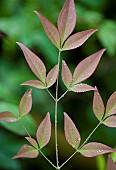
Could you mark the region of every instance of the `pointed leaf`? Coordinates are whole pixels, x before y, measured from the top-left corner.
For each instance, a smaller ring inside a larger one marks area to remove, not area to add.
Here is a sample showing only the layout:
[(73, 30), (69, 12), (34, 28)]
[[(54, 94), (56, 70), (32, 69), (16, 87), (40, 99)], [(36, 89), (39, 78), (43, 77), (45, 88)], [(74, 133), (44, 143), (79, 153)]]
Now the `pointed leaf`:
[(113, 161), (111, 157), (112, 156), (108, 156), (108, 166), (107, 170), (116, 170), (116, 165)]
[(29, 137), (25, 137), (31, 145), (35, 147), (37, 150), (38, 148), (38, 144), (37, 143), (33, 138)]
[(19, 111), (20, 117), (22, 117), (29, 113), (32, 107), (32, 97), (31, 92), (32, 94), (32, 89), (28, 90), (27, 90), (21, 99), (19, 106)]
[(96, 89), (91, 86), (86, 84), (81, 83), (79, 84), (74, 85), (71, 89), (73, 92), (79, 92), (77, 93), (81, 92), (85, 92), (89, 91), (94, 90)]
[(106, 119), (104, 119), (106, 120), (102, 123), (109, 127), (111, 127), (116, 128), (116, 114), (115, 116), (111, 116)]
[(41, 81), (37, 80), (30, 80), (28, 81), (27, 81), (21, 84), (22, 85), (26, 85), (34, 87), (40, 89), (45, 89), (46, 87)]
[(41, 14), (39, 12), (35, 11), (34, 11), (38, 16), (40, 19), (43, 26), (44, 30), (46, 33), (51, 42), (59, 49), (60, 47), (60, 37), (59, 32), (55, 26), (46, 18)]
[(74, 72), (73, 79), (73, 83), (76, 84), (85, 80), (91, 76), (95, 70), (98, 64), (103, 53), (104, 53), (105, 49), (103, 49), (93, 54), (82, 61), (78, 64)]
[(110, 97), (108, 100), (106, 107), (106, 112), (105, 117), (115, 114), (116, 114), (116, 90)]
[(40, 60), (41, 59), (37, 56), (25, 46), (22, 44), (18, 42), (17, 43), (21, 48), (23, 52), (27, 62), (29, 66), (33, 72), (38, 78), (38, 79), (44, 83), (45, 83), (46, 75), (46, 69), (44, 63)]
[(75, 125), (68, 115), (65, 113), (64, 114), (64, 128), (65, 136), (67, 141), (73, 148), (77, 149), (80, 143), (81, 139), (80, 135)]
[(58, 20), (58, 29), (60, 33), (61, 41), (61, 46), (63, 43), (66, 39), (72, 32), (74, 29), (76, 22), (76, 11), (74, 3), (74, 0), (66, 0), (66, 1), (60, 13)]
[(13, 114), (13, 113), (6, 111), (2, 112), (0, 112), (0, 119), (1, 121), (10, 122), (14, 122), (18, 121), (18, 116)]
[(65, 61), (63, 59), (62, 64), (62, 79), (64, 83), (67, 88), (69, 87), (72, 81), (72, 74), (67, 65)]
[(102, 117), (103, 119), (104, 112), (105, 110), (103, 101), (97, 89), (94, 91), (93, 105), (93, 110), (95, 115), (98, 119), (99, 120), (101, 121)]
[(58, 66), (56, 65), (57, 66), (53, 67), (54, 68), (50, 70), (48, 74), (46, 79), (47, 87), (49, 87), (53, 85), (56, 81), (58, 76)]
[(81, 31), (83, 32), (78, 32), (68, 38), (65, 43), (63, 47), (62, 51), (67, 50), (75, 49), (75, 48), (79, 47), (83, 44), (84, 44), (87, 39), (95, 32), (98, 30), (96, 29), (90, 29), (92, 30)]
[(106, 145), (100, 143), (94, 142), (89, 142), (91, 143), (86, 144), (80, 149), (80, 153), (84, 156), (87, 157), (93, 157), (107, 153), (114, 152), (116, 152), (116, 150), (113, 149)]
[(20, 158), (36, 158), (38, 155), (38, 150), (31, 146), (27, 145), (23, 145), (21, 149), (19, 151), (13, 158), (13, 159)]
[(36, 136), (37, 138), (37, 140), (39, 144), (40, 148), (42, 148), (47, 145), (50, 139), (51, 135), (51, 124), (49, 111), (46, 116), (39, 126), (37, 130)]

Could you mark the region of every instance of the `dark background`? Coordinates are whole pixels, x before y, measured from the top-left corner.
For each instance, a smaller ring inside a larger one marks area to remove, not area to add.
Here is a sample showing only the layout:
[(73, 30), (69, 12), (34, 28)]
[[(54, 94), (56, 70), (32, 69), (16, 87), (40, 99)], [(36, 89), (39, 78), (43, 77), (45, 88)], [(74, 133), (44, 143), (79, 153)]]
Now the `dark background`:
[[(18, 105), (23, 94), (30, 87), (26, 87), (19, 86), (22, 82), (36, 78), (29, 68), (25, 60), (22, 52), (16, 43), (16, 40), (24, 44), (29, 48), (43, 60), (46, 66), (48, 71), (57, 63), (57, 59), (58, 51), (49, 40), (45, 34), (40, 21), (33, 11), (36, 10), (46, 16), (50, 21), (56, 25), (59, 13), (64, 3), (64, 0), (6, 0), (1, 0), (0, 3), (0, 111), (8, 110), (16, 114), (18, 110)], [(95, 72), (86, 82), (87, 83), (93, 86), (97, 86), (105, 104), (110, 96), (116, 89), (116, 14), (115, 10), (116, 2), (115, 0), (79, 0), (75, 2), (77, 14), (77, 23), (74, 32), (96, 28), (100, 29), (93, 35), (89, 39), (83, 46), (74, 50), (62, 52), (62, 57), (67, 63), (72, 72), (78, 63), (83, 59), (95, 52), (103, 48), (107, 49), (100, 62)], [(83, 142), (93, 129), (94, 129), (98, 122), (93, 113), (92, 106), (93, 92), (79, 93), (80, 94), (70, 92), (63, 98), (59, 104), (58, 119), (58, 136), (60, 164), (64, 162), (74, 151), (67, 143), (64, 137), (63, 126), (63, 111), (67, 112), (78, 128)], [(27, 143), (23, 136), (26, 136), (25, 132), (19, 124), (14, 125), (14, 124), (0, 122), (0, 170), (26, 170), (39, 169), (43, 170), (48, 169), (53, 169), (44, 159), (41, 155), (41, 153), (37, 159), (21, 159), (13, 160), (11, 159), (17, 152), (23, 144)], [(42, 90), (33, 89), (33, 107), (30, 115), (23, 120), (26, 127), (30, 132), (33, 137), (35, 137), (36, 129), (49, 110), (52, 122), (52, 137), (50, 143), (42, 151), (55, 163), (54, 131), (54, 103), (46, 91)], [(85, 158), (78, 154), (62, 169), (67, 170), (73, 169), (86, 170), (104, 170), (106, 166), (107, 156), (102, 156), (95, 158)], [(114, 148), (116, 145), (116, 130), (105, 126), (102, 124), (89, 141), (94, 141), (101, 142)], [(66, 90), (60, 77), (59, 97)], [(55, 95), (55, 84), (50, 90), (53, 95)], [(113, 155), (115, 160), (116, 159), (116, 155)]]

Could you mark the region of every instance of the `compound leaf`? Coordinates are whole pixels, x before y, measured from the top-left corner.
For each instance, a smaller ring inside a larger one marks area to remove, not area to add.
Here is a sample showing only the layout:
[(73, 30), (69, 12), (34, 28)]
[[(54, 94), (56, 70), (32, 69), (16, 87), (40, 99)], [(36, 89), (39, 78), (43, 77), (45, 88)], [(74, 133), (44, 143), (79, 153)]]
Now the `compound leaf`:
[(99, 62), (101, 57), (105, 50), (106, 49), (103, 49), (93, 54), (80, 62), (77, 66), (74, 72), (73, 77), (73, 84), (76, 84), (85, 80), (91, 76), (95, 70)]
[(61, 40), (61, 46), (63, 43), (66, 39), (72, 32), (74, 29), (76, 22), (76, 8), (75, 10), (74, 0), (66, 0), (66, 1), (60, 13), (58, 20), (58, 29), (60, 34)]
[(77, 149), (80, 143), (81, 139), (80, 135), (75, 125), (68, 115), (65, 113), (64, 114), (64, 128), (65, 136), (67, 141), (73, 148)]
[(48, 112), (46, 116), (39, 126), (37, 130), (36, 136), (37, 138), (37, 140), (39, 144), (40, 148), (42, 148), (47, 145), (50, 139), (51, 135), (51, 124), (50, 117), (50, 113)]
[(10, 122), (14, 122), (18, 121), (18, 116), (13, 114), (13, 113), (6, 111), (2, 112), (0, 112), (0, 119), (1, 121)]

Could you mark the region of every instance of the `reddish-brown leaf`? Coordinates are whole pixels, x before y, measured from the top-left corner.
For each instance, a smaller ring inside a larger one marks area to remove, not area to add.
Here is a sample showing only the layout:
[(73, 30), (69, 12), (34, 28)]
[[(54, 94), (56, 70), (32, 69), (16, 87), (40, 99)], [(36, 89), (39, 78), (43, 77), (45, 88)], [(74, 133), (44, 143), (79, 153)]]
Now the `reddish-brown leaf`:
[(113, 161), (110, 155), (108, 157), (108, 163), (107, 170), (116, 170), (116, 165)]
[(47, 145), (50, 139), (51, 135), (51, 124), (50, 117), (50, 113), (48, 112), (46, 116), (39, 126), (37, 130), (36, 137), (39, 144), (40, 148), (42, 148)]
[(30, 80), (28, 81), (27, 81), (21, 84), (22, 85), (26, 85), (34, 87), (40, 89), (45, 89), (46, 87), (41, 81), (37, 80)]
[(64, 114), (64, 128), (65, 136), (67, 141), (73, 148), (77, 149), (80, 143), (81, 139), (80, 135), (75, 125), (69, 116), (65, 113)]
[(61, 46), (63, 43), (66, 39), (72, 32), (74, 29), (76, 22), (76, 12), (74, 2), (74, 0), (66, 0), (66, 1), (60, 13), (58, 20), (58, 29), (60, 33), (61, 41)]
[(93, 110), (95, 115), (98, 119), (99, 120), (101, 121), (102, 117), (103, 119), (104, 112), (105, 110), (103, 101), (97, 89), (94, 91), (93, 105)]
[(64, 83), (67, 88), (69, 87), (72, 81), (72, 74), (67, 65), (65, 61), (63, 59), (62, 64), (62, 79)]
[(3, 121), (10, 122), (14, 122), (18, 121), (18, 116), (13, 114), (13, 113), (6, 111), (2, 112), (0, 112), (0, 120)]
[(46, 75), (46, 69), (44, 63), (40, 60), (41, 59), (37, 56), (25, 46), (22, 44), (18, 42), (17, 43), (21, 48), (23, 52), (27, 62), (29, 66), (33, 72), (38, 78), (38, 79), (44, 83), (45, 83)]
[(28, 90), (27, 90), (21, 99), (19, 106), (19, 111), (20, 117), (22, 117), (29, 113), (32, 107), (32, 97), (31, 92), (32, 94), (32, 89)]
[(96, 89), (91, 86), (86, 84), (81, 83), (79, 84), (74, 85), (71, 89), (73, 92), (77, 92), (77, 93), (81, 92), (85, 92), (93, 90), (94, 90)]
[(101, 57), (105, 50), (106, 49), (103, 49), (93, 54), (80, 62), (77, 66), (74, 72), (73, 77), (73, 84), (76, 84), (85, 80), (91, 76), (95, 70), (99, 62)]
[(19, 151), (13, 158), (13, 159), (20, 158), (36, 158), (37, 157), (39, 152), (38, 151), (38, 150), (31, 146), (27, 145), (23, 145), (21, 149)]
[(51, 42), (59, 49), (60, 47), (60, 37), (59, 32), (55, 26), (46, 18), (41, 14), (39, 12), (35, 11), (34, 11), (38, 16), (40, 19), (43, 26), (44, 30), (46, 33)]
[(116, 128), (116, 115), (112, 115), (114, 116), (111, 116), (106, 119), (104, 119), (106, 120), (102, 123), (109, 127), (111, 127)]
[(92, 30), (81, 31), (83, 32), (78, 32), (68, 38), (65, 43), (63, 47), (62, 51), (67, 50), (75, 49), (75, 48), (79, 47), (83, 44), (84, 44), (87, 39), (95, 32), (98, 30), (96, 29), (90, 29)]
[(37, 143), (33, 138), (29, 137), (25, 137), (31, 145), (35, 147), (37, 150), (38, 148), (38, 144)]
[(110, 97), (108, 100), (106, 107), (106, 112), (105, 117), (115, 114), (116, 114), (116, 90)]
[(101, 143), (93, 142), (89, 142), (91, 143), (86, 144), (81, 148), (79, 152), (84, 156), (87, 157), (93, 157), (104, 154), (112, 152), (116, 152), (116, 150), (113, 149), (108, 146)]
[(53, 85), (56, 81), (58, 76), (58, 66), (57, 65), (53, 67), (54, 68), (50, 70), (48, 74), (46, 79), (47, 87), (49, 87)]

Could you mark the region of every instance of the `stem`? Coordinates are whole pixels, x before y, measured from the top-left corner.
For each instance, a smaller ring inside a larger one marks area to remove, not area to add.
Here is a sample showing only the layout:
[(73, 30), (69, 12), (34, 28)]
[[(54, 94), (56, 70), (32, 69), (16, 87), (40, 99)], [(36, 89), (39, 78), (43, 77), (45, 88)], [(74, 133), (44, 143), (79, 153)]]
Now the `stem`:
[(61, 51), (59, 49), (58, 62), (58, 74), (56, 86), (56, 92), (55, 105), (55, 144), (56, 154), (56, 158), (57, 168), (59, 168), (59, 164), (58, 155), (58, 138), (57, 135), (58, 137), (57, 132), (57, 116), (58, 108), (57, 110), (58, 100), (58, 88), (59, 74), (60, 60), (60, 55)]
[(54, 101), (56, 101), (56, 100), (49, 90), (47, 88), (47, 91)]
[(56, 101), (59, 101), (67, 94), (69, 90), (66, 91), (66, 92), (61, 95), (61, 97)]
[(61, 168), (74, 156), (78, 151), (79, 153), (79, 151), (87, 142), (93, 134), (102, 123), (102, 122), (101, 120), (98, 124), (93, 130), (83, 143), (70, 157), (59, 167)]
[(24, 125), (21, 121), (20, 119), (19, 121), (20, 123), (23, 128), (26, 132), (29, 137), (31, 138), (31, 136), (28, 131)]

